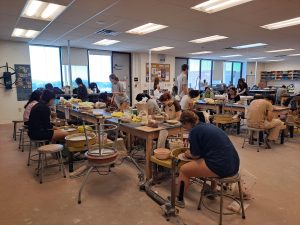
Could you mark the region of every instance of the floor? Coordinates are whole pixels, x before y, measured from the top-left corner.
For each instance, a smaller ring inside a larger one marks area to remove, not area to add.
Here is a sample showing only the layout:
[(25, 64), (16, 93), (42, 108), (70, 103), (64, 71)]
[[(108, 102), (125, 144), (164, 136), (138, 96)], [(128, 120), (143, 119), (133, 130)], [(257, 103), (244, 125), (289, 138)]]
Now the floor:
[[(27, 151), (23, 152), (18, 151), (17, 143), (12, 140), (12, 125), (0, 125), (0, 175), (1, 179), (0, 192), (0, 225), (50, 225), (55, 224), (72, 225), (76, 224), (93, 225), (99, 224), (108, 225), (149, 225), (157, 224), (218, 225), (218, 216), (205, 209), (201, 211), (196, 210), (199, 197), (200, 186), (195, 184), (191, 186), (190, 190), (186, 197), (186, 208), (179, 211), (179, 216), (168, 222), (162, 216), (162, 212), (159, 206), (137, 187), (138, 180), (136, 171), (130, 164), (124, 164), (113, 169), (112, 173), (107, 176), (100, 176), (93, 172), (83, 192), (81, 205), (77, 205), (77, 194), (83, 177), (75, 178), (62, 178), (59, 173), (47, 176), (44, 183), (40, 184), (34, 174), (35, 165), (26, 167)], [(246, 219), (242, 220), (239, 215), (225, 216), (222, 224), (235, 225), (239, 224), (250, 225), (299, 225), (300, 200), (300, 135), (296, 134), (295, 138), (288, 140), (284, 145), (274, 144), (271, 150), (262, 150), (258, 152), (251, 146), (241, 149), (242, 141), (241, 137), (230, 136), (239, 153), (241, 160), (241, 168), (256, 176), (257, 182), (253, 190), (254, 199), (247, 201), (250, 205), (246, 211)], [(168, 195), (167, 182), (155, 187), (156, 191), (164, 196)]]

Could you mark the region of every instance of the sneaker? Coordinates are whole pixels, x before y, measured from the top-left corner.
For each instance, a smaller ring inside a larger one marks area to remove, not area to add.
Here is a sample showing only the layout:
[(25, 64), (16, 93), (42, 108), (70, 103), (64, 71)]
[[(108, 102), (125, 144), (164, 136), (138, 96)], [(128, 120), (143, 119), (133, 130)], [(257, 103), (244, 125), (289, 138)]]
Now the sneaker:
[[(180, 208), (185, 208), (185, 203), (184, 199), (181, 201), (180, 202), (176, 196), (175, 202), (175, 206), (179, 207)], [(171, 197), (169, 196), (167, 197), (168, 201), (172, 202), (171, 201)]]
[(210, 200), (215, 200), (215, 198), (216, 198), (214, 194), (217, 192), (213, 191), (212, 191), (210, 186), (208, 185), (206, 185), (202, 188), (204, 188), (204, 196)]

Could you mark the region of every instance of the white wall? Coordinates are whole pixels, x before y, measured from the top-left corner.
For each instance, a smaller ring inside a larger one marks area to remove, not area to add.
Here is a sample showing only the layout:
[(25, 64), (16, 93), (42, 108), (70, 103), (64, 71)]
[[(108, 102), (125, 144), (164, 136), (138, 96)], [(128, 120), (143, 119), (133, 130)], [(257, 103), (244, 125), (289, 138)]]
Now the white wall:
[[(149, 61), (149, 56), (148, 54), (138, 53), (133, 53), (132, 56), (132, 86), (133, 84), (132, 94), (133, 104), (136, 103), (135, 98), (137, 94), (149, 89), (149, 84), (146, 80), (146, 65)], [(160, 62), (160, 58), (158, 54), (152, 54), (152, 58), (151, 62), (153, 63), (170, 64), (170, 82), (160, 82), (160, 85), (161, 89), (167, 89), (171, 91), (174, 82), (173, 82), (175, 75), (175, 56), (173, 56), (165, 55), (165, 62)], [(153, 89), (153, 82), (151, 82), (150, 85), (151, 89)], [(135, 82), (134, 79), (136, 77), (138, 78), (138, 82)]]
[[(11, 123), (12, 120), (22, 120), (23, 112), (23, 108), (27, 101), (17, 101), (17, 96), (15, 87), (11, 90), (6, 90), (2, 84), (0, 87), (0, 124), (7, 123)], [(30, 64), (29, 49), (28, 44), (15, 42), (0, 41), (0, 66), (5, 65), (6, 61), (10, 67), (14, 68), (14, 64)], [(3, 80), (0, 81), (3, 83)], [(3, 72), (3, 70), (0, 71)]]

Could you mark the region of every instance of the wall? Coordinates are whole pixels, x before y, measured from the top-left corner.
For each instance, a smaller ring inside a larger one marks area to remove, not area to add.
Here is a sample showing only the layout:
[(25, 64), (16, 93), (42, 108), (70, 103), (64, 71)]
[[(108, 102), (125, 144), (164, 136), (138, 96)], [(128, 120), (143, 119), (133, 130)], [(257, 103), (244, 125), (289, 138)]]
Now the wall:
[[(16, 89), (15, 87), (11, 90), (5, 90), (1, 84), (0, 89), (0, 106), (1, 104), (0, 113), (0, 124), (7, 123), (11, 123), (12, 120), (22, 120), (23, 112), (23, 108), (27, 101), (17, 101)], [(30, 64), (29, 50), (29, 46), (27, 44), (23, 43), (14, 42), (0, 41), (0, 66), (5, 65), (6, 61), (10, 67), (14, 68), (14, 64)], [(3, 79), (0, 82), (3, 83)], [(1, 69), (1, 74), (3, 71)]]
[(213, 64), (213, 81), (222, 81), (223, 79), (223, 70), (224, 66), (223, 65), (223, 61), (214, 61)]
[[(263, 71), (276, 71), (295, 70), (300, 70), (300, 57), (289, 57), (286, 61), (267, 63), (265, 63), (264, 66)], [(300, 81), (272, 81), (267, 83), (269, 84), (267, 85), (274, 86), (280, 86), (284, 84), (287, 85), (294, 83), (295, 87), (295, 93), (300, 93)]]
[[(133, 104), (136, 103), (135, 98), (137, 94), (149, 89), (149, 84), (146, 80), (146, 65), (149, 61), (149, 56), (148, 54), (138, 53), (133, 53), (132, 56), (132, 84), (133, 88), (132, 93)], [(165, 62), (160, 62), (160, 58), (158, 54), (152, 54), (152, 58), (151, 62), (153, 63), (170, 64), (170, 82), (161, 82), (160, 85), (161, 89), (167, 89), (171, 90), (173, 86), (174, 82), (175, 74), (175, 56), (173, 56), (165, 55)], [(153, 82), (150, 82), (150, 88), (153, 89)], [(135, 82), (134, 79), (135, 77), (138, 78), (138, 82)]]

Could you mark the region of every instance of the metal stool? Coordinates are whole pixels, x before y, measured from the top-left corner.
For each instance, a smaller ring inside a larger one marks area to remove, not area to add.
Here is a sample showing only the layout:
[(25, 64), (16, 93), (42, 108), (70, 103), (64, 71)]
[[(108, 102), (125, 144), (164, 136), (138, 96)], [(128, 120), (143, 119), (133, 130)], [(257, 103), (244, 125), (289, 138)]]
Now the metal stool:
[[(58, 162), (58, 164), (54, 166), (58, 166), (61, 168), (58, 170), (62, 171), (64, 179), (65, 178), (66, 178), (65, 170), (62, 158), (62, 155), (63, 145), (57, 144), (47, 144), (49, 145), (44, 145), (38, 148), (39, 157), (38, 164), (38, 168), (37, 168), (40, 181), (41, 185), (43, 181), (43, 175), (45, 166), (46, 156), (47, 154), (51, 154), (56, 153)], [(52, 166), (54, 165), (50, 165), (48, 166)]]
[[(240, 175), (238, 174), (235, 175), (231, 177), (221, 178), (200, 178), (204, 180), (203, 187), (201, 193), (200, 200), (198, 204), (198, 210), (201, 210), (201, 204), (202, 204), (208, 209), (213, 212), (220, 214), (219, 221), (219, 225), (222, 225), (222, 216), (225, 215), (231, 215), (236, 213), (223, 213), (223, 196), (229, 197), (230, 198), (234, 200), (240, 204), (242, 211), (242, 218), (245, 219), (245, 214), (243, 200), (243, 194), (241, 188), (241, 184)], [(209, 194), (211, 196), (220, 196), (220, 211), (215, 211), (211, 209), (210, 209), (204, 204), (203, 200), (204, 192), (204, 188), (206, 184), (207, 180), (211, 180), (211, 179), (216, 181), (220, 186), (221, 188), (220, 192)], [(224, 185), (227, 184), (233, 184), (236, 183), (238, 184), (239, 195), (240, 201), (239, 201), (235, 198), (226, 194), (224, 194)]]
[[(40, 147), (41, 146), (46, 145), (47, 142), (49, 142), (49, 140), (36, 140), (30, 139), (29, 149), (28, 156), (27, 166), (30, 166), (30, 162), (32, 159), (31, 150), (32, 152), (32, 144), (35, 144), (36, 147)], [(36, 153), (35, 155), (37, 155)]]
[(25, 121), (19, 120), (14, 120), (12, 121), (13, 125), (13, 138), (16, 142), (17, 133), (18, 135), (17, 130), (17, 125), (18, 123), (22, 123)]
[[(244, 148), (247, 139), (249, 136), (249, 140), (248, 142), (249, 144), (254, 143), (253, 138), (254, 133), (256, 132), (258, 133), (257, 142), (257, 152), (259, 152), (260, 147), (261, 143), (263, 143), (266, 149), (272, 149), (267, 141), (268, 136), (268, 132), (265, 138), (264, 135), (264, 134), (267, 130), (263, 128), (258, 128), (246, 127), (247, 131), (244, 137), (242, 148)], [(260, 141), (260, 139), (263, 139), (263, 142)]]
[[(22, 152), (24, 152), (24, 146), (31, 146), (29, 145), (25, 145), (25, 135), (28, 131), (28, 126), (24, 125), (23, 126), (23, 127), (19, 129), (19, 147), (17, 148), (22, 149)], [(31, 141), (26, 141), (26, 143), (28, 143)]]

